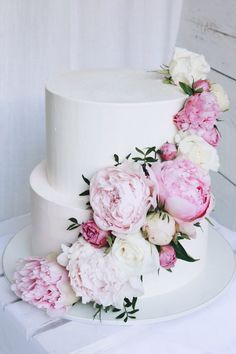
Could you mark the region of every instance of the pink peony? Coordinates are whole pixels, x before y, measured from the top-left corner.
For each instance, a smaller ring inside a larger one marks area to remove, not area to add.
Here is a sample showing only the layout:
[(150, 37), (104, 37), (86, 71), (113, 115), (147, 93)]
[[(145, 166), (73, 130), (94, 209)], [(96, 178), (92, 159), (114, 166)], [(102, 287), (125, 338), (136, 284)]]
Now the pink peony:
[(166, 160), (171, 160), (175, 158), (176, 158), (177, 154), (177, 149), (175, 144), (169, 143), (167, 142), (161, 146), (159, 150), (160, 150), (160, 155), (163, 160), (168, 161)]
[(147, 212), (151, 205), (155, 207), (157, 194), (155, 184), (150, 178), (146, 177), (140, 165), (133, 163), (126, 163), (119, 166), (105, 168), (99, 171), (92, 177), (90, 185), (90, 201), (94, 214), (93, 216), (96, 223), (102, 230), (109, 230), (120, 233), (134, 233), (139, 230), (144, 223)]
[[(64, 264), (66, 263), (72, 287), (78, 297), (80, 297), (83, 304), (93, 301), (104, 306), (114, 305), (119, 308), (123, 308), (123, 302), (125, 297), (131, 298), (134, 296), (139, 296), (143, 294), (143, 285), (140, 279), (140, 275), (132, 277), (123, 270), (120, 264), (116, 262), (112, 256), (111, 251), (108, 255), (104, 255), (104, 250), (93, 247), (82, 238), (78, 238), (80, 239), (70, 247), (63, 246), (63, 253), (59, 256), (58, 261)], [(65, 257), (67, 260), (65, 263)]]
[(46, 309), (48, 314), (55, 315), (60, 315), (64, 313), (68, 307), (78, 300), (73, 292), (69, 282), (68, 274), (65, 268), (62, 267), (54, 261), (40, 257), (27, 257), (29, 258), (21, 259), (18, 261), (16, 270), (14, 274), (14, 282), (11, 287), (18, 297), (27, 302), (41, 309)]
[(214, 147), (217, 147), (220, 141), (221, 137), (219, 132), (217, 128), (215, 127), (214, 126), (211, 130), (207, 130), (207, 131), (200, 132), (200, 134), (204, 140)]
[(198, 93), (191, 96), (186, 100), (185, 104), (183, 109), (176, 114), (174, 118), (174, 122), (179, 130), (188, 131), (192, 133), (198, 133), (199, 130), (210, 130), (213, 128), (220, 113), (220, 109), (215, 96), (210, 92), (205, 92), (201, 93)]
[(156, 177), (160, 189), (159, 196), (160, 201), (164, 206), (166, 211), (174, 217), (177, 222), (190, 222), (200, 220), (207, 215), (208, 215), (212, 208), (214, 200), (211, 191), (210, 176), (204, 172), (201, 168), (190, 161), (182, 157), (179, 157), (174, 160), (161, 163), (156, 163), (152, 165), (152, 168)]
[(107, 245), (107, 238), (109, 235), (110, 234), (109, 231), (105, 231), (100, 229), (93, 220), (89, 220), (86, 222), (82, 223), (81, 228), (81, 233), (84, 239), (92, 245), (98, 248), (103, 247)]
[(202, 89), (204, 91), (209, 92), (210, 90), (210, 84), (208, 80), (198, 80), (194, 82), (193, 85), (193, 89), (196, 90)]
[(161, 247), (159, 255), (160, 259), (160, 263), (161, 267), (165, 268), (166, 269), (170, 269), (175, 266), (176, 260), (176, 255), (175, 251), (173, 247), (169, 245), (165, 246), (163, 246)]

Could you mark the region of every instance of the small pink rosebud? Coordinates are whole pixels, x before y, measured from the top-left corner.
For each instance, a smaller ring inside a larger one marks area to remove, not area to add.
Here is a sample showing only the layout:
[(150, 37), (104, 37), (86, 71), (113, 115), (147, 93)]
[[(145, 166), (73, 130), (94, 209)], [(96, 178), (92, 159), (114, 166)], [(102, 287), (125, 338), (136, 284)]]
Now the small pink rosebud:
[(161, 267), (166, 268), (164, 269), (169, 269), (175, 266), (176, 260), (176, 255), (175, 251), (173, 247), (169, 245), (165, 246), (162, 246), (160, 252), (159, 256), (160, 258), (160, 263)]
[(169, 143), (167, 142), (161, 146), (159, 150), (160, 150), (160, 155), (162, 159), (162, 160), (166, 161), (168, 160), (172, 160), (176, 158), (177, 154), (177, 149), (175, 144)]
[(196, 90), (202, 89), (204, 91), (209, 92), (210, 90), (210, 84), (208, 80), (198, 80), (194, 82), (193, 85), (193, 89)]
[(110, 232), (108, 231), (101, 230), (96, 224), (94, 221), (95, 220), (89, 220), (86, 222), (82, 223), (81, 228), (81, 230), (80, 230), (83, 237), (86, 241), (92, 245), (97, 248), (99, 248), (103, 247), (107, 245), (107, 238), (110, 234)]

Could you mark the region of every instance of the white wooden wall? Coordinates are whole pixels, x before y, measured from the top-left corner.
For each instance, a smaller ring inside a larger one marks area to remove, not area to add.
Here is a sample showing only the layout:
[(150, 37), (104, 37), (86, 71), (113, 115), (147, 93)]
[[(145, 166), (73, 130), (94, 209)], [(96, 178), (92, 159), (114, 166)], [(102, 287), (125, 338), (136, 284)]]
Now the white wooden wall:
[(222, 117), (224, 121), (218, 124), (218, 126), (223, 138), (219, 148), (219, 152), (221, 160), (220, 172), (212, 175), (214, 193), (216, 197), (216, 206), (213, 216), (222, 223), (231, 228), (236, 229), (236, 22), (235, 18), (236, 14), (236, 0), (214, 0), (209, 1), (205, 0), (184, 0), (181, 24), (177, 42), (177, 45), (205, 55), (207, 60), (212, 68), (211, 79), (222, 84), (230, 97), (231, 103), (231, 108), (229, 112), (224, 113)]

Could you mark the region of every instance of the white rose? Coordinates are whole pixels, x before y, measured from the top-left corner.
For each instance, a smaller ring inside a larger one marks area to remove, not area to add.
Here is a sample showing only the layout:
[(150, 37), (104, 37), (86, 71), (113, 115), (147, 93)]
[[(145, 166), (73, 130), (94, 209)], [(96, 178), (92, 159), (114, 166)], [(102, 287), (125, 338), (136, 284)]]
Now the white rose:
[(114, 260), (115, 259), (118, 264), (119, 269), (122, 269), (127, 276), (132, 276), (145, 274), (153, 271), (159, 267), (159, 255), (156, 248), (143, 238), (143, 237), (140, 231), (139, 233), (130, 235), (125, 235), (125, 237), (119, 238), (117, 237), (112, 247), (111, 253)]
[(162, 246), (170, 243), (175, 233), (175, 221), (173, 217), (167, 213), (162, 211), (158, 211), (158, 212), (148, 215), (145, 226), (143, 227), (143, 231), (146, 236), (147, 236), (149, 241), (154, 244)]
[[(205, 141), (204, 139), (199, 136), (195, 135), (189, 135), (184, 137), (179, 141), (178, 145), (178, 155), (182, 155), (194, 163), (200, 165), (203, 169), (207, 171), (211, 170), (214, 171), (218, 171), (219, 167), (219, 158), (216, 149)], [(179, 135), (177, 139), (179, 140)]]
[(217, 100), (218, 103), (221, 111), (225, 111), (229, 109), (230, 104), (229, 99), (223, 88), (220, 84), (216, 83), (211, 83), (211, 92), (216, 96)]
[(203, 55), (200, 55), (182, 48), (175, 48), (174, 54), (172, 59), (169, 65), (169, 71), (173, 81), (177, 86), (181, 82), (183, 82), (191, 86), (192, 86), (193, 80), (196, 81), (202, 79), (206, 79), (207, 74), (210, 70), (210, 67), (206, 61)]

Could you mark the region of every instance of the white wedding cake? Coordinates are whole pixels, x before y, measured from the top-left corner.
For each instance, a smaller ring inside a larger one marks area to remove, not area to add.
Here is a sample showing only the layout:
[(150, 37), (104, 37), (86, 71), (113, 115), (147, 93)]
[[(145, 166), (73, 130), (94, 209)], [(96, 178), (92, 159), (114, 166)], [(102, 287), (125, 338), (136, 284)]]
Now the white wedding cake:
[[(42, 272), (42, 262), (46, 262), (48, 270), (52, 261), (65, 273), (70, 287), (70, 298), (84, 303), (93, 302), (99, 311), (106, 307), (120, 308), (123, 303), (135, 307), (136, 297), (143, 296), (148, 297), (173, 291), (189, 283), (203, 271), (207, 255), (208, 226), (206, 219), (214, 204), (210, 183), (209, 170), (218, 170), (219, 164), (216, 148), (220, 137), (215, 124), (220, 113), (227, 105), (227, 97), (220, 87), (205, 79), (209, 68), (203, 56), (177, 48), (170, 64), (162, 69), (160, 73), (128, 70), (97, 70), (68, 72), (50, 80), (46, 86), (46, 159), (35, 168), (30, 176), (32, 227), (32, 257)], [(19, 274), (28, 263), (25, 259), (17, 269), (13, 290), (24, 299)], [(59, 255), (56, 261), (47, 256), (53, 253)], [(52, 309), (56, 304), (52, 304), (48, 305), (43, 307)], [(62, 307), (66, 308), (71, 304), (68, 300)], [(56, 287), (59, 295), (61, 290)]]

